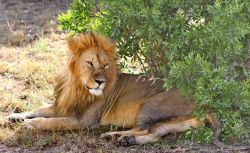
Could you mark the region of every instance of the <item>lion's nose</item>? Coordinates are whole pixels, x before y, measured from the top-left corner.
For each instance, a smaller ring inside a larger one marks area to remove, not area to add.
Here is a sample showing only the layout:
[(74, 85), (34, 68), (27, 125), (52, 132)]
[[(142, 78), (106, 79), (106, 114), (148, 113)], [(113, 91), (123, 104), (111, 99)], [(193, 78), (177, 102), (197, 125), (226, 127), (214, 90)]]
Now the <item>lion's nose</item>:
[(94, 80), (100, 85), (106, 81), (104, 80)]

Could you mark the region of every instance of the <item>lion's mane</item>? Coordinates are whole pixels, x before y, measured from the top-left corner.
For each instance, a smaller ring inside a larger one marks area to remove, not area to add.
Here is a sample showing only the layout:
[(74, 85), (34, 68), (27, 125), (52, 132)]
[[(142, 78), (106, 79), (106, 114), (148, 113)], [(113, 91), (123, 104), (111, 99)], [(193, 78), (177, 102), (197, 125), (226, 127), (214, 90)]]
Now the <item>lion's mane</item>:
[(111, 63), (112, 68), (108, 74), (109, 78), (104, 89), (104, 95), (108, 93), (111, 90), (115, 83), (117, 75), (117, 70), (115, 60), (116, 62), (116, 47), (114, 42), (107, 38), (96, 34), (97, 33), (90, 33), (84, 34), (74, 37), (69, 37), (67, 40), (68, 47), (70, 51), (70, 57), (67, 69), (62, 73), (56, 77), (56, 84), (54, 92), (55, 101), (54, 105), (56, 112), (58, 116), (64, 116), (73, 115), (77, 117), (80, 117), (89, 103), (94, 102), (96, 98), (95, 96), (91, 95), (86, 87), (83, 86), (79, 79), (79, 69), (78, 64), (80, 55), (85, 51), (90, 48), (94, 48), (97, 52), (102, 50), (108, 55), (109, 59), (113, 60), (112, 65)]

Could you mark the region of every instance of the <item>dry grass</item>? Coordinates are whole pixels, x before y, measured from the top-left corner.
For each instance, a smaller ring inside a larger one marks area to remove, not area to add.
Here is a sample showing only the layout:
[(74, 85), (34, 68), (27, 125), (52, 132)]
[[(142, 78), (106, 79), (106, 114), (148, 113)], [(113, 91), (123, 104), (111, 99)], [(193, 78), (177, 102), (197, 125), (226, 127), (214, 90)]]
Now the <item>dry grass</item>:
[[(21, 47), (0, 47), (0, 108), (1, 114), (0, 123), (4, 126), (0, 130), (0, 141), (6, 143), (17, 144), (23, 146), (28, 146), (34, 143), (28, 144), (29, 140), (25, 136), (29, 135), (21, 128), (21, 124), (6, 125), (6, 117), (9, 113), (13, 112), (17, 112), (28, 111), (39, 107), (45, 104), (51, 103), (53, 100), (53, 77), (58, 70), (67, 62), (67, 50), (63, 38), (59, 40), (53, 41), (52, 37), (45, 38), (41, 37), (41, 38), (33, 43), (33, 44)], [(36, 142), (35, 146), (41, 148), (38, 144), (42, 145), (47, 143), (47, 137)], [(19, 132), (22, 135), (18, 135)]]
[[(22, 123), (9, 123), (7, 120), (7, 115), (13, 112), (20, 112), (32, 110), (46, 104), (52, 103), (53, 99), (53, 78), (57, 72), (61, 70), (67, 61), (67, 48), (64, 41), (65, 37), (66, 36), (53, 34), (48, 37), (42, 37), (30, 45), (19, 47), (1, 47), (0, 50), (0, 130), (0, 150), (14, 152), (32, 152), (41, 150), (44, 152), (110, 152), (183, 152), (198, 151), (211, 152), (211, 150), (221, 152), (227, 152), (227, 150), (221, 150), (212, 145), (198, 145), (192, 142), (185, 141), (180, 135), (170, 135), (166, 137), (159, 143), (140, 146), (134, 146), (127, 148), (117, 146), (114, 142), (106, 142), (99, 139), (99, 134), (112, 129), (111, 127), (104, 127), (100, 129), (91, 130), (69, 131), (33, 131), (25, 129), (22, 125)], [(233, 149), (229, 150), (230, 153)]]

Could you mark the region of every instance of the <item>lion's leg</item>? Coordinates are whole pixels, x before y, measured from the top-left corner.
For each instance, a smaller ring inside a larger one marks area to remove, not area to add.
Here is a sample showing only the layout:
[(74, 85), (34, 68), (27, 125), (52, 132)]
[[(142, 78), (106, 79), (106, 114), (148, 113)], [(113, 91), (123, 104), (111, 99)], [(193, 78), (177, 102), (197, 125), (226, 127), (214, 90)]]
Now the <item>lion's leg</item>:
[(47, 118), (40, 117), (36, 118), (30, 119), (25, 119), (24, 122), (24, 124), (27, 128), (41, 130), (70, 130), (81, 129), (79, 128), (84, 127), (80, 121), (73, 117), (65, 117), (51, 118)]
[(150, 128), (150, 132), (156, 135), (161, 137), (169, 133), (172, 133), (183, 132), (191, 128), (195, 128), (200, 127), (203, 123), (203, 122), (195, 118), (183, 117), (178, 117), (180, 118), (171, 119), (173, 120), (162, 121), (155, 124)]
[(153, 124), (150, 128), (150, 133), (146, 135), (137, 135), (123, 136), (119, 138), (118, 139), (119, 144), (123, 146), (127, 146), (131, 145), (140, 144), (150, 143), (158, 141), (161, 137), (169, 133), (183, 132), (193, 127), (196, 128), (200, 126), (200, 125), (204, 123), (194, 118), (186, 117), (181, 117), (173, 120), (169, 120), (163, 121)]
[(48, 118), (49, 117), (55, 117), (56, 115), (56, 113), (53, 105), (50, 106), (44, 107), (43, 107), (31, 112), (18, 113), (14, 113), (9, 115), (9, 120), (12, 121), (21, 121), (25, 119), (29, 119), (33, 118), (42, 117)]
[(149, 130), (140, 130), (136, 128), (133, 128), (133, 129), (125, 131), (120, 131), (108, 132), (101, 135), (101, 138), (110, 139), (114, 138), (116, 136), (123, 136), (138, 135), (147, 135), (149, 132)]
[[(125, 136), (118, 138), (118, 141), (120, 145), (126, 146), (138, 144), (142, 144), (154, 142), (158, 141), (161, 137), (169, 133), (185, 132), (187, 130), (191, 128), (197, 128), (201, 126), (204, 122), (192, 117), (188, 116), (184, 117), (180, 117), (169, 120), (158, 122), (154, 124), (150, 127), (150, 133), (146, 135), (135, 135)], [(212, 125), (215, 131), (215, 144), (218, 145), (224, 145), (220, 142), (219, 138), (221, 130), (220, 129), (220, 122), (211, 114), (207, 114), (206, 117), (208, 120)]]

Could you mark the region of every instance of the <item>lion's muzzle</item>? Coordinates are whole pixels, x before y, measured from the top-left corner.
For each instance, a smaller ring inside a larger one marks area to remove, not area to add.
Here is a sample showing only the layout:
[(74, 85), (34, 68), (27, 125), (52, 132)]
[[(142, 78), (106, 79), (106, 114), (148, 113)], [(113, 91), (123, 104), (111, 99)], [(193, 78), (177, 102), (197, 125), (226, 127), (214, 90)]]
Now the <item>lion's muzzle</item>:
[(94, 88), (89, 88), (89, 91), (92, 95), (99, 96), (103, 95), (103, 90), (106, 84), (106, 81), (102, 80), (95, 80), (96, 83), (96, 87)]

